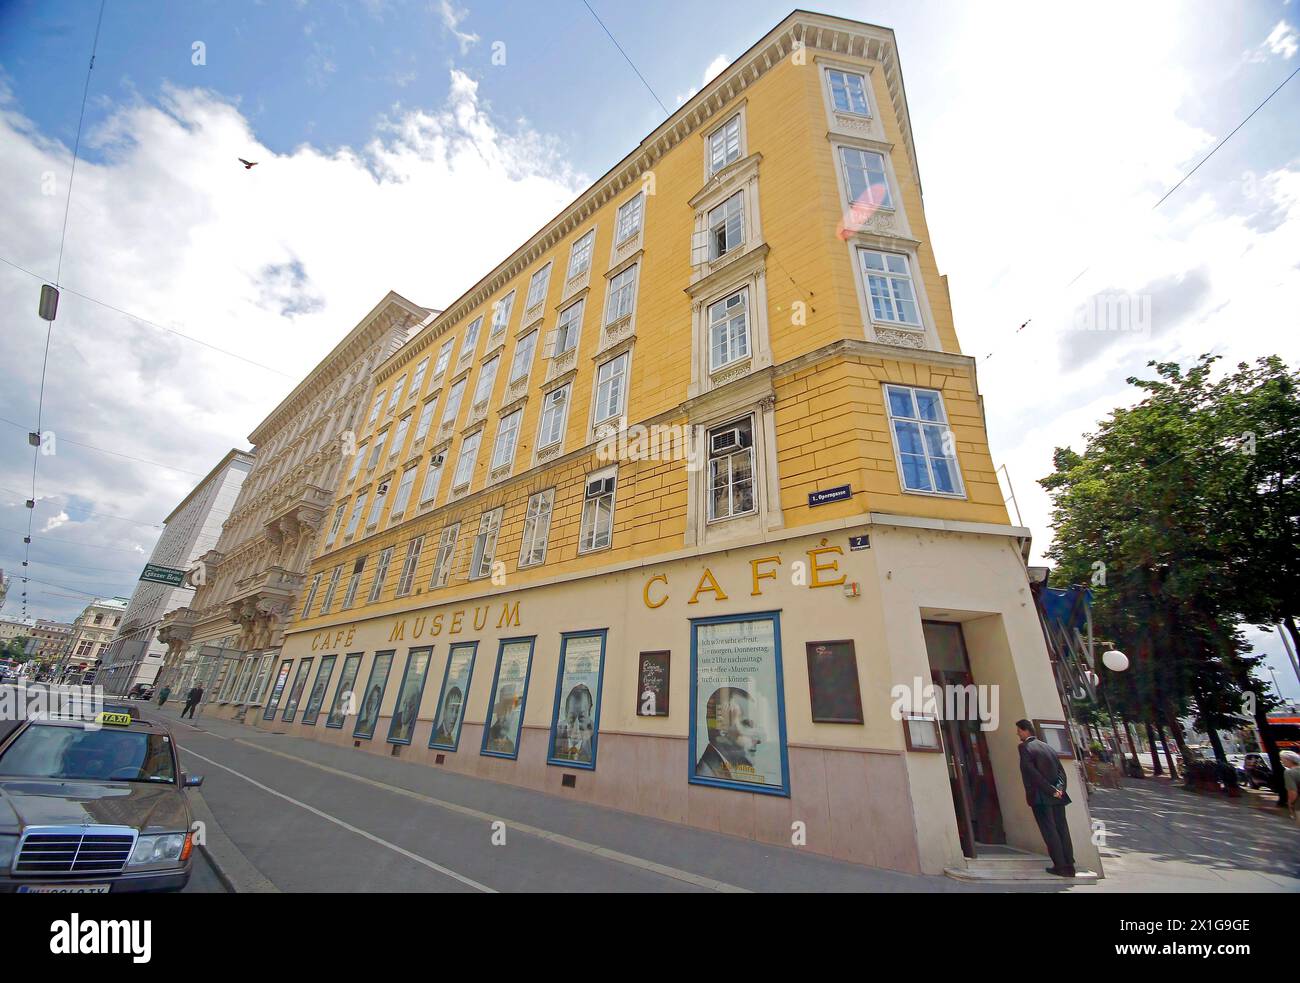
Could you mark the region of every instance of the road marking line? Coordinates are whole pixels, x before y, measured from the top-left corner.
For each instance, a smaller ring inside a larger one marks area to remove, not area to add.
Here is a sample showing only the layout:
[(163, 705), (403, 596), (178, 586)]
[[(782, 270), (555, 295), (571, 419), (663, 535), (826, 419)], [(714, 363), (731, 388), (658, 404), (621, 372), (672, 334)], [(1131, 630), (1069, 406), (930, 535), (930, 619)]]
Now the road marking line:
[(183, 752), (223, 769), (259, 788), (354, 833), (385, 847), (429, 868), (484, 893), (499, 893), (493, 889), (403, 848), (320, 810), (308, 804), (291, 797), (227, 766), (187, 748), (181, 748)]
[(547, 830), (483, 812), (475, 809), (368, 778), (238, 738), (228, 738), (234, 742), (311, 767), (419, 801), (481, 821), (503, 821), (511, 829), (579, 851), (714, 891), (724, 893), (752, 893), (747, 889), (714, 879), (624, 853)]

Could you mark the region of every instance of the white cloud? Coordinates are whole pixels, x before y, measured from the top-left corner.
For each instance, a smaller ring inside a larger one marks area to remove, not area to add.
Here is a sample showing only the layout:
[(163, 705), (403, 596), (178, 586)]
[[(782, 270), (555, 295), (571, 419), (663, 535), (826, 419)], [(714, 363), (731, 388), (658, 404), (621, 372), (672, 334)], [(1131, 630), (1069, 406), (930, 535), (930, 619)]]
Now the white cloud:
[(1265, 47), (1272, 53), (1289, 59), (1295, 55), (1300, 48), (1300, 35), (1294, 27), (1282, 19), (1273, 29), (1261, 47)]
[(69, 521), (69, 516), (66, 511), (60, 510), (59, 514), (49, 518), (46, 522), (41, 531), (47, 533), (63, 525)]
[(455, 7), (449, 0), (439, 0), (438, 9), (444, 25), (458, 40), (461, 54), (466, 54), (473, 45), (478, 43), (480, 37), (476, 34), (460, 31), (459, 26), (469, 13), (467, 9)]
[(705, 68), (700, 84), (677, 96), (677, 104), (680, 105), (688, 101), (727, 67), (732, 61), (724, 54), (718, 54)]

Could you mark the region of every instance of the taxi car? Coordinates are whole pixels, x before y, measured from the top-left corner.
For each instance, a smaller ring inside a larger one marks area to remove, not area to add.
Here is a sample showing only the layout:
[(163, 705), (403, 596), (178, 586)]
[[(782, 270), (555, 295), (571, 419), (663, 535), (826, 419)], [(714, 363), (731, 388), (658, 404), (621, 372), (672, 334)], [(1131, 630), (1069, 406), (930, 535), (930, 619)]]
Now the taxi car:
[(172, 736), (162, 726), (138, 719), (120, 706), (99, 714), (94, 728), (79, 720), (26, 720), (0, 743), (0, 893), (95, 893), (181, 890), (190, 880), (194, 822), (184, 789), (200, 786), (203, 777), (184, 774)]

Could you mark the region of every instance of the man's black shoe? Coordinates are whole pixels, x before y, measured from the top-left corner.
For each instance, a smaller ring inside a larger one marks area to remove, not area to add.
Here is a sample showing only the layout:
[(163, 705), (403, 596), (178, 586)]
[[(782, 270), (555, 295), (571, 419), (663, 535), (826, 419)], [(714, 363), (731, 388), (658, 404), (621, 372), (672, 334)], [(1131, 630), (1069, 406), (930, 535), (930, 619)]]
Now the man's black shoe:
[(1046, 868), (1044, 869), (1050, 874), (1062, 877), (1073, 877), (1075, 873), (1071, 870), (1064, 870), (1054, 866)]

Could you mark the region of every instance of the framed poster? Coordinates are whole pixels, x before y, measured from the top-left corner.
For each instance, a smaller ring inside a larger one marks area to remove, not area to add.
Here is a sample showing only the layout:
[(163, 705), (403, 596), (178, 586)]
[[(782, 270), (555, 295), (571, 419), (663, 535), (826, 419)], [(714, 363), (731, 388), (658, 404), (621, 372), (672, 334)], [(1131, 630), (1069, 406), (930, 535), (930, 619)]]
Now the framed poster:
[(413, 731), (417, 720), (432, 653), (432, 646), (409, 650), (391, 721), (387, 741), (394, 744), (410, 744)]
[(311, 693), (304, 711), (302, 721), (303, 725), (316, 725), (327, 687), (332, 676), (333, 669), (337, 659), (337, 655), (330, 655), (322, 658)]
[(562, 633), (553, 716), (547, 762), (551, 764), (591, 770), (595, 769), (605, 646), (607, 629)]
[(287, 659), (282, 662), (276, 675), (272, 689), (269, 695), (264, 713), (264, 720), (272, 720), (275, 712), (278, 707), (289, 673), (292, 663), (292, 659)]
[(505, 639), (501, 640), (484, 729), (481, 754), (512, 759), (517, 759), (519, 739), (521, 732), (535, 636), (525, 638)]
[(817, 722), (864, 724), (854, 643), (850, 640), (806, 642), (812, 721)]
[(910, 751), (943, 752), (941, 732), (937, 718), (931, 715), (908, 713), (903, 713), (902, 718), (906, 748)]
[(689, 782), (782, 796), (790, 795), (784, 713), (779, 618), (777, 611), (754, 614), (692, 619), (691, 698)]
[(641, 652), (638, 657), (636, 713), (640, 716), (669, 716), (670, 651), (656, 651), (654, 652)]
[(359, 702), (357, 723), (352, 736), (366, 739), (372, 739), (379, 718), (382, 701), (395, 652), (395, 649), (376, 653), (367, 684)]
[(430, 747), (452, 751), (457, 750), (467, 700), (478, 642), (456, 643), (451, 647), (434, 717), (434, 724), (430, 738)]
[(310, 669), (314, 661), (314, 657), (309, 657), (301, 660), (298, 664), (293, 683), (283, 709), (282, 720), (286, 722), (293, 722), (308, 678)]
[(345, 658), (340, 678), (326, 723), (327, 728), (342, 729), (345, 717), (355, 714), (357, 701), (354, 691), (355, 683), (363, 653), (350, 653)]
[(1075, 756), (1067, 723), (1063, 720), (1043, 719), (1036, 719), (1032, 721), (1040, 738), (1061, 758), (1074, 758)]

